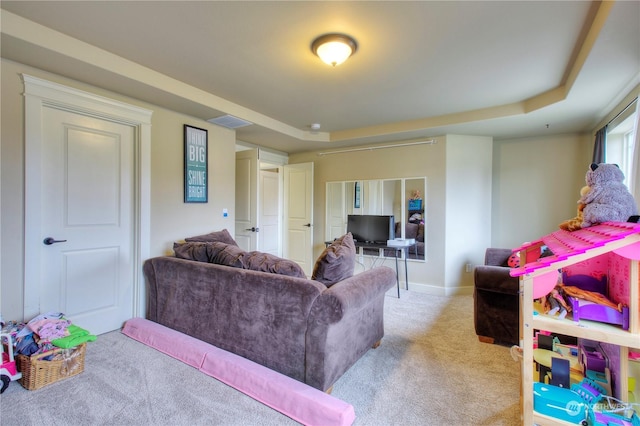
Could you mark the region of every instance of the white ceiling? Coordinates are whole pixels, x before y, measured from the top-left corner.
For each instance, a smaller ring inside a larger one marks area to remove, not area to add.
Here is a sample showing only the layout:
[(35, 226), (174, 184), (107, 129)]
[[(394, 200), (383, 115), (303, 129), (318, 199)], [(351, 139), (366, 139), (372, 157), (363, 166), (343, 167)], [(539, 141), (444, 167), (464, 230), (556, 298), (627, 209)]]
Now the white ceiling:
[[(499, 139), (591, 130), (640, 80), (640, 1), (621, 1), (603, 5), (586, 1), (221, 1), (70, 1), (2, 1), (2, 56), (116, 92), (181, 111), (204, 120), (228, 113), (257, 124), (237, 129), (237, 139), (290, 153), (371, 143), (410, 140), (449, 133), (493, 136)], [(332, 69), (312, 54), (309, 47), (314, 37), (329, 32), (345, 32), (356, 39), (360, 48), (346, 63)], [(311, 123), (321, 123), (320, 133), (310, 132)], [(145, 66), (162, 74), (139, 73)], [(58, 31), (77, 40), (59, 36)]]

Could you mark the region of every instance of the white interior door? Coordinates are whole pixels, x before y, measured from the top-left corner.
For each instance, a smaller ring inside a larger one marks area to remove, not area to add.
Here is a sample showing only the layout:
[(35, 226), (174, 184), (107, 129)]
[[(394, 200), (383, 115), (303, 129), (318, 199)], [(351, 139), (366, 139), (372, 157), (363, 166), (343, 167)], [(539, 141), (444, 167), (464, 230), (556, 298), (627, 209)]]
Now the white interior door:
[(39, 299), (41, 312), (57, 311), (65, 313), (72, 322), (97, 334), (120, 328), (125, 321), (133, 316), (134, 284), (134, 205), (133, 201), (134, 167), (134, 127), (51, 108), (45, 108), (43, 112), (43, 137), (41, 149), (41, 232), (40, 255), (42, 276)]
[(258, 149), (252, 149), (248, 150), (236, 152), (235, 210), (236, 208), (235, 229), (235, 239), (239, 246), (246, 251), (252, 251), (257, 250), (260, 227), (258, 213), (258, 207), (259, 203), (258, 196), (259, 193), (258, 188), (259, 184), (258, 179)]
[(295, 261), (301, 266), (307, 275), (311, 276), (314, 264), (313, 251), (313, 163), (303, 163), (284, 166), (284, 210), (285, 234), (283, 252), (284, 257)]
[(259, 220), (260, 226), (258, 250), (278, 256), (281, 256), (280, 219), (280, 187), (279, 172), (272, 170), (261, 170), (259, 183), (261, 204), (259, 210), (260, 219)]
[[(39, 314), (52, 310), (64, 312), (73, 322), (95, 334), (100, 334), (120, 328), (125, 321), (133, 316), (143, 316), (146, 308), (142, 260), (149, 258), (150, 212), (150, 156), (152, 111), (23, 74), (25, 92), (25, 159), (24, 294), (23, 319), (28, 320)], [(65, 242), (43, 244), (48, 237)]]

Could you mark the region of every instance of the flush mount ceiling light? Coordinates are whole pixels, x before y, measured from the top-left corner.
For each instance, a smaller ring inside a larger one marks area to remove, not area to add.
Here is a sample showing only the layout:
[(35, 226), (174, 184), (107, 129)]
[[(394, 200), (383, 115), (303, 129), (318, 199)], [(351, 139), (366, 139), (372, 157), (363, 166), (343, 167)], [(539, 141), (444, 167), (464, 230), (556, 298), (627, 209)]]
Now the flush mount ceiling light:
[(358, 46), (356, 42), (352, 37), (343, 34), (334, 33), (323, 35), (317, 38), (312, 42), (311, 47), (312, 52), (318, 56), (324, 62), (335, 67), (343, 62), (356, 52)]

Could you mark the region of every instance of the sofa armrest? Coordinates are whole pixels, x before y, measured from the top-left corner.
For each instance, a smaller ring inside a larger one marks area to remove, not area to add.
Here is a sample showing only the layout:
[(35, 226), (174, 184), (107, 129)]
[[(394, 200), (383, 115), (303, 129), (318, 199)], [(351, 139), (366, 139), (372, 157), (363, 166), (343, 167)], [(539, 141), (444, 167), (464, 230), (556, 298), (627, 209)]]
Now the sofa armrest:
[(143, 272), (146, 282), (146, 318), (153, 321), (157, 321), (158, 297), (156, 276), (153, 261), (149, 259), (143, 263)]
[(474, 268), (474, 285), (476, 290), (481, 290), (514, 295), (519, 293), (519, 278), (510, 276), (510, 268), (506, 267), (481, 265)]
[(375, 298), (382, 295), (396, 284), (395, 272), (390, 267), (378, 267), (353, 276), (333, 285), (321, 294), (316, 300), (311, 310), (309, 320), (324, 324), (332, 324), (341, 321), (349, 311), (360, 310), (368, 304)]
[(380, 341), (384, 335), (384, 328), (383, 324), (385, 293), (397, 284), (394, 270), (388, 267), (382, 266), (361, 273), (334, 285), (325, 291), (316, 299), (309, 315), (305, 356), (305, 382), (313, 387), (325, 391), (366, 352)]

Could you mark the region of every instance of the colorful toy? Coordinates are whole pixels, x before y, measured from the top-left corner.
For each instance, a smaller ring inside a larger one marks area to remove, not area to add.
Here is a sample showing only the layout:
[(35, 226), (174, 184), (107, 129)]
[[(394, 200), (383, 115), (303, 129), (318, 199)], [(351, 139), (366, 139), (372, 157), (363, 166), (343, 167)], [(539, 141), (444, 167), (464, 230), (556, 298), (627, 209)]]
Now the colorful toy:
[(640, 419), (634, 406), (637, 407), (638, 404), (626, 403), (610, 396), (603, 395), (597, 404), (593, 404), (590, 408), (588, 414), (588, 424), (595, 426), (640, 426)]
[(2, 349), (2, 363), (0, 366), (0, 375), (1, 383), (0, 394), (4, 392), (11, 382), (19, 379), (22, 377), (22, 373), (17, 371), (17, 369), (14, 357), (13, 346), (13, 340), (11, 334), (4, 334), (0, 334), (0, 346)]
[(573, 390), (559, 387), (538, 382), (534, 382), (533, 398), (534, 410), (539, 413), (574, 424), (584, 424), (588, 414), (588, 406), (579, 394)]
[(572, 310), (565, 300), (558, 286), (556, 286), (547, 297), (549, 304), (551, 308), (547, 314), (554, 317), (556, 313), (559, 313), (558, 317), (561, 319), (563, 318)]
[(519, 252), (515, 252), (510, 255), (507, 261), (507, 265), (512, 268), (518, 268), (520, 264), (520, 257)]
[(624, 183), (624, 174), (617, 165), (602, 163), (598, 164), (592, 163), (585, 177), (586, 183), (590, 190), (578, 202), (584, 204), (582, 228), (609, 221), (622, 222), (628, 221), (631, 216), (638, 215), (638, 208), (632, 195)]
[(572, 311), (572, 307), (565, 298), (562, 289), (561, 283), (558, 283), (548, 294), (540, 299), (544, 313), (550, 316), (556, 316), (557, 313), (559, 318), (561, 319), (566, 317), (567, 313)]
[(589, 320), (619, 325), (625, 330), (629, 330), (629, 306), (620, 303), (616, 304), (598, 291), (593, 291), (585, 290), (575, 286), (561, 284), (562, 288), (562, 292), (566, 295), (571, 305), (571, 309), (573, 313), (573, 321), (578, 323), (582, 320)]
[(587, 370), (584, 372), (585, 378), (589, 379), (596, 383), (600, 386), (605, 390), (607, 395), (612, 395), (611, 382), (611, 374), (609, 368), (607, 367), (604, 372), (600, 372), (591, 370)]
[(590, 379), (586, 378), (579, 383), (575, 384), (571, 386), (571, 390), (572, 390), (582, 397), (584, 401), (591, 405), (597, 402), (606, 394), (606, 390), (599, 385), (595, 382)]
[(585, 378), (579, 383), (573, 385), (568, 389), (539, 382), (533, 383), (534, 411), (570, 423), (588, 426), (640, 426), (640, 418), (637, 413), (638, 404), (624, 402), (607, 394), (607, 390), (591, 379)]
[[(568, 231), (573, 231), (581, 229), (583, 220), (583, 211), (585, 204), (580, 202), (578, 199), (577, 216), (564, 222), (560, 223), (559, 228)], [(590, 186), (584, 186), (580, 191), (581, 199), (585, 196), (590, 189)]]

